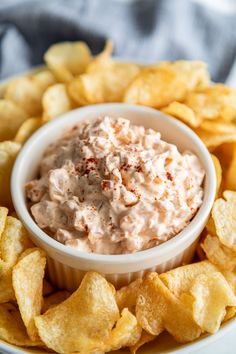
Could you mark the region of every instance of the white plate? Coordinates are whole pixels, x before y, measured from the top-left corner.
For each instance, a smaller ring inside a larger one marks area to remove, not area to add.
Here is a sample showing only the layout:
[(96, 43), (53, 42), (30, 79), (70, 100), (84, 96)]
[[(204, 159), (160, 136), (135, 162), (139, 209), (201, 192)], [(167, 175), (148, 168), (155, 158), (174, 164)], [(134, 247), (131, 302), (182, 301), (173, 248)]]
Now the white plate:
[[(138, 354), (189, 354), (199, 350), (204, 347), (207, 346), (223, 337), (229, 332), (236, 329), (236, 318), (233, 318), (221, 326), (220, 330), (216, 333), (212, 335), (203, 335), (198, 339), (193, 342), (187, 344), (181, 345), (175, 341), (168, 333), (164, 333), (159, 336), (152, 342), (143, 346), (138, 352)], [(27, 348), (22, 348), (12, 345), (0, 340), (0, 353), (7, 354), (22, 354), (26, 353), (37, 354), (44, 354), (48, 352), (39, 349)], [(2, 96), (5, 88), (8, 82), (17, 77), (23, 75), (28, 75), (40, 70), (44, 66), (40, 66), (33, 69), (7, 79), (0, 81), (0, 99)], [(114, 354), (121, 354), (128, 353), (128, 350), (123, 349), (118, 351), (112, 352)], [(223, 351), (214, 354), (223, 354)], [(236, 341), (232, 344), (235, 348)], [(229, 344), (227, 342), (227, 347)]]

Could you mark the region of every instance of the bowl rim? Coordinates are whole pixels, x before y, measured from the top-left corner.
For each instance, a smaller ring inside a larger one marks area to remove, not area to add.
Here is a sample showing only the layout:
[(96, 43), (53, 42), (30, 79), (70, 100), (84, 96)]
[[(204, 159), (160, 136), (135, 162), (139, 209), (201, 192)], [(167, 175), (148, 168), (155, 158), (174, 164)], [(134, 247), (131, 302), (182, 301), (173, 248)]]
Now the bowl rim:
[[(45, 244), (49, 247), (65, 255), (94, 262), (102, 262), (106, 264), (126, 263), (128, 265), (134, 264), (138, 261), (142, 262), (149, 258), (158, 257), (159, 254), (166, 253), (174, 246), (177, 247), (189, 238), (189, 232), (194, 233), (197, 229), (202, 220), (207, 218), (214, 202), (216, 187), (216, 175), (214, 165), (209, 152), (204, 144), (192, 129), (180, 121), (161, 112), (153, 108), (142, 106), (123, 103), (106, 103), (102, 104), (87, 105), (68, 112), (42, 126), (28, 139), (21, 149), (15, 161), (12, 172), (11, 179), (11, 193), (14, 206), (17, 213), (25, 226)], [(208, 177), (210, 181), (208, 184), (208, 190), (204, 192), (204, 197), (202, 205), (190, 223), (177, 235), (161, 244), (145, 250), (134, 253), (113, 255), (82, 252), (69, 247), (57, 241), (45, 233), (36, 223), (31, 216), (23, 197), (24, 193), (21, 189), (19, 183), (17, 183), (21, 169), (25, 159), (24, 156), (30, 149), (32, 144), (44, 134), (53, 129), (54, 126), (62, 124), (66, 120), (68, 120), (78, 112), (88, 114), (90, 110), (98, 108), (115, 109), (122, 108), (145, 113), (149, 112), (161, 115), (163, 120), (168, 120), (176, 128), (181, 130), (192, 139), (200, 154), (204, 157), (207, 162), (208, 170)]]

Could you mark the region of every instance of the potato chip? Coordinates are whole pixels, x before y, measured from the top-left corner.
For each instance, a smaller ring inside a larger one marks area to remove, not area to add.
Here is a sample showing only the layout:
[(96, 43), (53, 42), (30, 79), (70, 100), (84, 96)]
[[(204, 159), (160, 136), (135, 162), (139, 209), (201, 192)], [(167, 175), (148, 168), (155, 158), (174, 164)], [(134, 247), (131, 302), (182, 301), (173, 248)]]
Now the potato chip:
[(0, 339), (5, 341), (14, 345), (27, 347), (40, 345), (40, 342), (34, 342), (28, 338), (25, 327), (20, 315), (19, 311), (11, 304), (0, 304)]
[(236, 266), (236, 253), (231, 249), (223, 245), (216, 236), (207, 235), (202, 245), (201, 245), (209, 260), (219, 268), (222, 270), (233, 270)]
[(1, 303), (5, 303), (7, 302), (15, 299), (15, 295), (14, 292), (12, 285), (12, 270), (8, 267), (6, 265), (1, 259), (0, 262), (0, 305)]
[(221, 165), (219, 160), (215, 155), (211, 154), (211, 157), (213, 161), (215, 169), (216, 175), (216, 198), (219, 192), (222, 180), (222, 170)]
[(236, 126), (232, 123), (227, 123), (217, 120), (204, 120), (201, 124), (201, 129), (203, 129), (205, 131), (215, 134), (229, 134), (236, 133)]
[(67, 291), (59, 291), (57, 292), (52, 294), (44, 298), (43, 308), (42, 309), (42, 313), (46, 312), (49, 308), (51, 308), (67, 299), (71, 294)]
[(226, 309), (226, 313), (222, 322), (226, 322), (227, 321), (233, 317), (235, 316), (236, 312), (236, 307), (227, 307)]
[(35, 82), (33, 78), (27, 77), (20, 77), (10, 82), (7, 87), (4, 98), (14, 103), (18, 106), (24, 111), (25, 111), (28, 117), (41, 115), (42, 110), (42, 106), (41, 102), (43, 91), (43, 89)]
[(206, 274), (218, 271), (216, 267), (207, 260), (200, 262), (194, 263), (176, 268), (169, 271), (160, 275), (160, 279), (175, 296), (179, 297), (182, 292), (188, 292), (191, 286), (194, 279), (200, 274)]
[(9, 140), (9, 139), (13, 139), (17, 131), (23, 122), (27, 119), (27, 115), (24, 111), (24, 110), (17, 106), (15, 103), (8, 100), (0, 99), (0, 141)]
[[(0, 238), (1, 240), (1, 236), (3, 231), (5, 227), (7, 217), (8, 213), (8, 209), (4, 207), (0, 207)], [(1, 256), (1, 248), (0, 250), (0, 258)]]
[(116, 292), (116, 300), (120, 311), (121, 311), (125, 308), (128, 308), (133, 314), (135, 310), (135, 309), (138, 292), (139, 289), (142, 282), (142, 279), (139, 278), (132, 282), (128, 285), (123, 287)]
[(185, 104), (178, 102), (175, 101), (175, 102), (170, 103), (168, 106), (163, 108), (162, 111), (163, 112), (167, 114), (175, 117), (179, 119), (185, 123), (192, 127), (198, 127), (201, 123), (201, 119), (195, 115), (195, 114), (192, 109), (185, 105)]
[(0, 143), (0, 186), (4, 186), (4, 188), (0, 188), (0, 204), (5, 206), (10, 207), (12, 206), (10, 190), (10, 179), (12, 167), (16, 157), (19, 151), (21, 146), (19, 143), (8, 141)]
[(190, 310), (173, 294), (169, 290), (164, 284), (156, 273), (150, 273), (145, 279), (140, 288), (136, 308), (136, 315), (139, 323), (143, 329), (153, 335), (158, 335), (165, 329), (179, 342), (183, 343), (186, 342), (191, 341), (199, 337), (201, 333), (201, 329), (194, 321)]
[(223, 319), (226, 313), (226, 306), (236, 306), (236, 298), (232, 290), (227, 282), (223, 276), (220, 272), (216, 272), (211, 274), (201, 274), (197, 276), (194, 281), (190, 291), (191, 295), (194, 297), (193, 310), (193, 315), (196, 322), (202, 329), (202, 330), (210, 333), (214, 333), (218, 330)]
[(196, 115), (202, 118), (202, 120), (209, 119), (214, 119), (222, 120), (228, 122), (232, 121), (236, 116), (236, 91), (233, 89), (225, 86), (221, 84), (215, 84), (198, 90), (194, 92), (190, 92), (186, 97), (184, 103), (194, 111)]
[(84, 74), (78, 77), (71, 81), (68, 85), (68, 91), (73, 100), (80, 105), (87, 104), (91, 104), (109, 102), (121, 102), (125, 91), (128, 86), (134, 79), (140, 71), (138, 65), (126, 63), (112, 62), (108, 64), (108, 66), (99, 70)]
[(72, 109), (72, 102), (67, 92), (66, 86), (63, 84), (57, 84), (48, 88), (44, 94), (42, 99), (43, 111), (43, 121), (46, 122), (55, 118)]
[(57, 82), (55, 77), (54, 76), (51, 71), (47, 70), (41, 70), (33, 75), (34, 82), (36, 82), (38, 86), (40, 86), (44, 92), (48, 87), (49, 87), (53, 85)]
[(131, 83), (126, 92), (124, 98), (124, 102), (149, 106), (157, 108), (162, 108), (174, 101), (183, 101), (188, 91), (193, 89), (200, 85), (201, 86), (208, 82), (208, 75), (205, 64), (200, 62), (194, 61), (190, 62), (184, 61), (178, 61), (173, 63), (169, 62), (161, 63), (158, 65), (144, 69), (140, 73), (135, 80)]
[(105, 350), (106, 352), (108, 351), (120, 349), (122, 347), (127, 347), (135, 345), (139, 340), (141, 336), (142, 330), (142, 329), (138, 324), (136, 317), (126, 308), (125, 307), (122, 311), (121, 316), (116, 323), (115, 327), (112, 329), (108, 342), (107, 346)]
[(111, 57), (113, 49), (113, 44), (111, 40), (108, 40), (106, 43), (104, 48), (102, 52), (95, 56), (91, 62), (89, 64), (86, 70), (86, 73), (93, 73), (99, 71), (101, 71), (101, 69), (104, 69), (112, 63), (112, 59)]
[(25, 143), (28, 138), (42, 125), (42, 121), (41, 118), (27, 118), (29, 119), (25, 120), (18, 130), (14, 139), (14, 141), (21, 144)]
[(64, 42), (57, 44), (51, 46), (44, 55), (44, 59), (49, 68), (50, 68), (58, 80), (62, 82), (67, 82), (71, 80), (73, 76), (78, 75), (84, 72), (88, 65), (91, 60), (91, 53), (86, 43), (78, 41), (79, 42)]
[(234, 144), (232, 148), (233, 154), (232, 158), (230, 162), (230, 164), (226, 172), (225, 181), (224, 185), (225, 189), (233, 190), (236, 191), (236, 144)]
[(213, 151), (218, 147), (224, 144), (228, 143), (235, 143), (236, 141), (236, 133), (232, 132), (231, 134), (227, 133), (222, 133), (212, 134), (212, 132), (208, 132), (200, 128), (201, 129), (196, 129), (195, 131), (201, 139), (205, 144), (210, 151)]
[(17, 302), (21, 315), (23, 321), (26, 327), (30, 339), (34, 340), (38, 339), (37, 331), (34, 322), (34, 317), (41, 313), (43, 297), (42, 295), (43, 281), (46, 262), (46, 258), (44, 252), (38, 248), (33, 248), (27, 250), (22, 256), (18, 262), (13, 269), (12, 277), (13, 285)]
[(236, 205), (236, 192), (230, 191), (224, 191), (223, 195), (224, 199), (220, 198), (216, 200), (213, 206), (212, 213), (212, 217), (213, 217), (216, 229), (216, 232), (222, 244), (235, 251), (236, 251), (236, 219), (235, 215)]
[(130, 349), (131, 354), (136, 354), (139, 348), (145, 344), (155, 339), (157, 337), (155, 336), (150, 334), (143, 330), (141, 336), (139, 340), (135, 345), (130, 347), (129, 349)]
[(105, 342), (108, 340), (110, 332), (119, 317), (119, 312), (113, 291), (108, 282), (100, 275), (94, 272), (88, 272), (83, 279), (79, 288), (66, 300), (62, 303), (50, 309), (44, 314), (35, 318), (36, 327), (38, 328), (39, 334), (44, 343), (50, 348), (60, 353), (86, 352), (87, 353), (94, 350), (103, 351), (105, 347)]
[(4, 262), (9, 266), (15, 265), (21, 253), (34, 244), (29, 240), (27, 232), (20, 220), (10, 216), (7, 216), (4, 230), (2, 233), (0, 241), (1, 257)]

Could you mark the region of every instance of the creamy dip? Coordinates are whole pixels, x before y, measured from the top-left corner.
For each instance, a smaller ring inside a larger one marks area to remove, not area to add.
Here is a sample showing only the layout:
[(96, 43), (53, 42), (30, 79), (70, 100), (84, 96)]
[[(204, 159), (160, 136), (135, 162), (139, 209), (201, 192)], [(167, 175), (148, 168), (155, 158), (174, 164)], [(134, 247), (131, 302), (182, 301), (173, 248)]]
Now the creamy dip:
[(38, 226), (58, 241), (66, 245), (81, 251), (105, 254), (115, 254), (132, 253), (149, 248), (164, 242), (173, 237), (187, 226), (201, 205), (203, 198), (203, 190), (202, 185), (205, 173), (197, 156), (189, 151), (179, 152), (176, 146), (162, 140), (159, 132), (139, 126), (132, 125), (129, 120), (122, 118), (114, 118), (106, 116), (79, 125), (70, 130), (60, 139), (48, 147), (41, 161), (39, 169), (39, 178), (26, 183), (26, 192), (30, 205), (31, 212)]

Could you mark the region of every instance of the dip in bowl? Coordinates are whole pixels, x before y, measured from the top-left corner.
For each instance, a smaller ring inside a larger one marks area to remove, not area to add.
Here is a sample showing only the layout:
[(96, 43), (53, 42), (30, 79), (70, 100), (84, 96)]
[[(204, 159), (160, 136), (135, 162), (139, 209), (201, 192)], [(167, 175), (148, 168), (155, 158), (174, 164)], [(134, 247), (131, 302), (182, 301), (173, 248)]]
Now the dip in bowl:
[(215, 197), (216, 181), (214, 166), (209, 153), (201, 141), (192, 130), (180, 122), (154, 109), (123, 104), (104, 104), (89, 106), (70, 112), (42, 127), (27, 141), (17, 158), (12, 175), (12, 196), (16, 211), (30, 233), (33, 241), (48, 253), (48, 272), (52, 282), (60, 288), (75, 289), (86, 271), (95, 270), (103, 274), (116, 285), (123, 285), (150, 270), (162, 272), (190, 261), (200, 234), (206, 222)]

